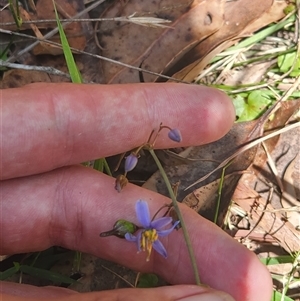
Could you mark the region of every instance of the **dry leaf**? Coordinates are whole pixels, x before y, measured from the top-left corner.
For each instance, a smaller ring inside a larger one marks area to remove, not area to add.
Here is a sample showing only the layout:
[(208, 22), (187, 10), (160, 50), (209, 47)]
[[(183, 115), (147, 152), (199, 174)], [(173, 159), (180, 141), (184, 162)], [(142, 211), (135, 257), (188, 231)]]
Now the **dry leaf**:
[[(263, 232), (263, 234), (266, 239), (270, 236), (276, 240), (288, 253), (293, 252), (298, 252), (300, 247), (300, 235), (298, 231), (294, 229), (294, 226), (287, 221), (284, 220), (282, 212), (276, 211), (272, 206), (255, 191), (251, 189), (244, 184), (240, 183), (237, 188), (234, 194), (233, 199), (236, 203), (244, 209), (249, 214), (252, 226), (257, 226), (258, 229), (254, 229), (254, 231)], [(251, 236), (255, 236), (255, 232), (252, 232)]]
[(51, 82), (49, 77), (45, 72), (35, 71), (30, 71), (19, 69), (14, 69), (5, 72), (2, 79), (0, 81), (0, 89), (14, 88), (26, 85), (27, 84), (38, 82)]
[(242, 38), (250, 35), (261, 28), (279, 20), (285, 16), (283, 10), (286, 5), (286, 2), (274, 1), (262, 1), (256, 0), (254, 1), (241, 0), (237, 1), (226, 2), (225, 11), (225, 26), (220, 30), (194, 48), (184, 59), (185, 65), (178, 66), (177, 70), (173, 70), (172, 77), (190, 82), (194, 80), (216, 55), (236, 43)]
[[(145, 2), (138, 0), (128, 2), (123, 8), (120, 2), (111, 7), (102, 17), (108, 17), (129, 16), (136, 12), (140, 16), (152, 16), (174, 21), (167, 25), (172, 28), (163, 29), (140, 26), (130, 23), (114, 23), (102, 22), (100, 29), (100, 43), (104, 48), (103, 55), (112, 59), (135, 66), (144, 68), (158, 73), (163, 71), (179, 60), (183, 53), (219, 29), (223, 23), (223, 6), (224, 0), (213, 0), (209, 1), (201, 0), (193, 1), (189, 2), (181, 0), (173, 1), (167, 0), (163, 0), (152, 2)], [(139, 82), (140, 81), (138, 72), (106, 62), (103, 63), (106, 82), (113, 83)], [(154, 81), (157, 77), (143, 73), (145, 82)]]

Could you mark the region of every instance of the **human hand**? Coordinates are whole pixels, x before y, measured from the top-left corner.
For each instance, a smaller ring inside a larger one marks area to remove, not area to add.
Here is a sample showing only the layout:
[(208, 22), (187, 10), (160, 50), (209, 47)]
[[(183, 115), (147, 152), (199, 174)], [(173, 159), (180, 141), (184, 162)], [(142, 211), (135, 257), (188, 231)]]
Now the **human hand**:
[(217, 290), (226, 292), (239, 301), (269, 301), (271, 294), (271, 281), (268, 272), (253, 254), (214, 225), (186, 206), (180, 205), (192, 242), (202, 282), (214, 289), (194, 286), (193, 274), (184, 240), (181, 231), (174, 231), (162, 240), (168, 252), (167, 260), (154, 252), (147, 263), (145, 253), (137, 254), (135, 245), (115, 237), (100, 238), (99, 233), (109, 230), (117, 219), (123, 218), (136, 222), (134, 207), (138, 199), (148, 200), (151, 216), (164, 204), (170, 201), (166, 197), (130, 184), (119, 194), (114, 188), (114, 179), (96, 171), (77, 164), (82, 162), (127, 151), (144, 143), (151, 131), (161, 123), (180, 130), (183, 138), (180, 144), (168, 140), (166, 131), (162, 131), (155, 145), (156, 149), (209, 143), (223, 136), (230, 128), (235, 117), (231, 102), (224, 94), (216, 90), (200, 86), (176, 84), (94, 85), (52, 84), (33, 84), (26, 87), (1, 91), (1, 184), (1, 217), (0, 250), (3, 255), (43, 250), (54, 245), (84, 252), (113, 261), (139, 271), (156, 273), (175, 286), (150, 289), (131, 289), (79, 294), (66, 289), (49, 287), (42, 288), (5, 282), (0, 286), (4, 300), (22, 300), (26, 297), (48, 300), (55, 298), (62, 300), (132, 300), (136, 299), (151, 300), (232, 300)]

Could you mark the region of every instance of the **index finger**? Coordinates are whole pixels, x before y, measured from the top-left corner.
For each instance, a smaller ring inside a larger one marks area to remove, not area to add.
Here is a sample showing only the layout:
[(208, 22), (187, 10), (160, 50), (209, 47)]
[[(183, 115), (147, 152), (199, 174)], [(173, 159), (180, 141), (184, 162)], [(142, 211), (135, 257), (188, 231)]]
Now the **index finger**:
[(1, 130), (2, 152), (1, 179), (5, 179), (39, 173), (54, 169), (59, 167), (78, 163), (120, 153), (134, 148), (144, 143), (153, 129), (157, 129), (161, 123), (180, 130), (184, 140), (179, 144), (168, 139), (166, 131), (161, 133), (155, 147), (164, 148), (204, 144), (215, 140), (223, 136), (230, 128), (235, 116), (233, 107), (229, 98), (220, 91), (202, 86), (175, 84), (139, 84), (117, 85), (79, 85), (62, 83), (64, 84), (35, 84), (20, 88), (1, 90), (1, 113), (2, 121)]

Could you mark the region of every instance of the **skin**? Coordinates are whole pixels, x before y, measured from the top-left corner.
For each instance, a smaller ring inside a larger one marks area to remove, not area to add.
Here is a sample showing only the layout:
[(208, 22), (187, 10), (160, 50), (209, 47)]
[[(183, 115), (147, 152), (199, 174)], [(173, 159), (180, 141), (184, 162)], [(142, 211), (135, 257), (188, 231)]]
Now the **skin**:
[(135, 295), (144, 300), (188, 300), (187, 296), (195, 298), (190, 300), (232, 300), (228, 294), (238, 301), (269, 301), (271, 296), (271, 281), (269, 273), (253, 254), (214, 225), (184, 205), (180, 206), (191, 238), (202, 282), (209, 286), (194, 286), (193, 273), (181, 231), (174, 231), (167, 237), (161, 239), (168, 253), (167, 260), (153, 251), (150, 261), (146, 262), (147, 253), (137, 253), (135, 244), (114, 237), (100, 238), (99, 233), (111, 229), (116, 220), (123, 218), (137, 222), (134, 207), (137, 199), (147, 200), (152, 215), (164, 204), (170, 202), (166, 197), (130, 184), (119, 194), (114, 188), (114, 179), (78, 164), (85, 161), (116, 154), (135, 148), (146, 141), (151, 131), (161, 123), (180, 130), (183, 138), (181, 143), (172, 142), (167, 137), (167, 131), (162, 131), (154, 148), (166, 148), (205, 144), (220, 138), (229, 131), (236, 116), (230, 100), (220, 91), (200, 86), (175, 84), (79, 85), (65, 84), (34, 84), (21, 88), (2, 90), (1, 95), (1, 190), (0, 253), (5, 254), (38, 251), (56, 245), (92, 254), (118, 263), (139, 271), (157, 273), (175, 286), (152, 289), (127, 289), (81, 294), (65, 289), (49, 287), (41, 288), (18, 284), (2, 282), (0, 289), (4, 300), (23, 300), (27, 297), (38, 300), (42, 295), (46, 301), (58, 297), (62, 300), (134, 300)]

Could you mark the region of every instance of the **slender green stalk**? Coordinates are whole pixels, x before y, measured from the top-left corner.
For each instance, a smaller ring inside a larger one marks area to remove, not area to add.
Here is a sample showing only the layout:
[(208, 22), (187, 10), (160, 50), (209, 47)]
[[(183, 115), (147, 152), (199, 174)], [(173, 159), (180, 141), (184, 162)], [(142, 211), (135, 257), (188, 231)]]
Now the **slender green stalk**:
[(160, 162), (153, 149), (149, 147), (149, 151), (158, 167), (160, 171), (169, 193), (172, 200), (172, 203), (179, 219), (182, 228), (185, 241), (188, 249), (189, 255), (194, 273), (195, 280), (197, 285), (201, 285), (199, 274), (194, 252), (192, 247), (189, 235), (182, 215), (177, 202), (176, 197), (174, 193), (168, 178), (165, 172), (163, 167)]
[(9, 0), (8, 2), (9, 4), (9, 8), (13, 16), (15, 23), (19, 30), (22, 24), (22, 19), (20, 15), (19, 4), (17, 0), (15, 1), (15, 5), (13, 4), (13, 0)]
[(73, 264), (73, 267), (76, 272), (79, 272), (80, 270), (82, 256), (82, 252), (79, 251), (75, 251), (75, 256)]
[(214, 223), (217, 224), (217, 219), (218, 219), (220, 204), (221, 200), (222, 192), (224, 181), (226, 168), (232, 163), (230, 161), (222, 170), (220, 181), (218, 189), (218, 194), (217, 205), (214, 218)]
[(33, 267), (35, 265), (36, 261), (40, 255), (41, 253), (42, 252), (38, 252), (34, 258), (33, 262), (29, 265)]
[(112, 173), (108, 164), (106, 158), (102, 158), (103, 162), (104, 169), (109, 176), (112, 176)]
[(225, 169), (226, 168), (223, 168), (218, 189), (218, 195), (217, 204), (214, 217), (214, 223), (217, 224), (217, 221), (219, 213), (220, 204), (222, 193), (222, 189), (224, 181)]
[(296, 252), (294, 261), (292, 267), (291, 271), (288, 274), (288, 276), (284, 287), (283, 288), (281, 299), (281, 301), (284, 301), (288, 290), (291, 283), (293, 279), (297, 269), (300, 256), (300, 251)]

